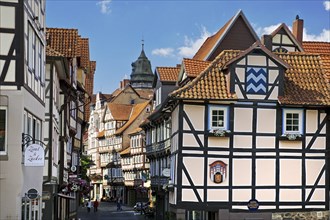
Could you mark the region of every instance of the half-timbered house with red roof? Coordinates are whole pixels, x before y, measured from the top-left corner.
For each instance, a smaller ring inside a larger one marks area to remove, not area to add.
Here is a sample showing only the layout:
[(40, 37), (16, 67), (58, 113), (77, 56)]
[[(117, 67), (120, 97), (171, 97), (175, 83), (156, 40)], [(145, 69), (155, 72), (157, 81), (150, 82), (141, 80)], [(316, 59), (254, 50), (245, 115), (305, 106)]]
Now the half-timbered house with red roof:
[[(297, 17), (292, 32), (283, 24), (270, 35), (263, 37), (263, 43), (257, 39), (253, 40), (249, 36), (255, 36), (252, 28), (239, 28), (245, 23), (245, 27), (251, 27), (241, 10), (218, 33), (206, 40), (194, 58), (211, 61), (210, 65), (198, 74), (194, 79), (171, 93), (155, 114), (149, 117), (150, 122), (144, 126), (148, 135), (157, 137), (157, 133), (147, 128), (163, 114), (171, 116), (171, 153), (170, 182), (167, 186), (169, 193), (170, 213), (178, 219), (273, 219), (291, 216), (311, 219), (316, 216), (323, 220), (329, 218), (329, 170), (328, 166), (329, 128), (330, 85), (326, 77), (328, 71), (327, 64), (319, 53), (310, 53), (304, 50), (302, 39), (302, 22)], [(234, 48), (235, 42), (247, 42), (243, 36), (248, 36), (250, 46), (245, 45), (240, 48)], [(250, 35), (241, 33), (239, 31), (251, 31)]]
[(171, 114), (161, 111), (163, 108), (162, 106), (167, 98), (169, 93), (175, 90), (179, 73), (183, 65), (178, 65), (175, 67), (157, 67), (155, 71), (155, 76), (153, 84), (154, 92), (154, 105), (152, 114), (147, 118), (146, 118), (140, 126), (145, 130), (146, 136), (146, 153), (150, 163), (150, 185), (151, 193), (150, 197), (151, 203), (151, 207), (155, 207), (157, 217), (164, 216), (164, 214), (168, 209), (168, 192), (163, 186), (168, 184), (169, 180), (170, 156), (170, 152)]

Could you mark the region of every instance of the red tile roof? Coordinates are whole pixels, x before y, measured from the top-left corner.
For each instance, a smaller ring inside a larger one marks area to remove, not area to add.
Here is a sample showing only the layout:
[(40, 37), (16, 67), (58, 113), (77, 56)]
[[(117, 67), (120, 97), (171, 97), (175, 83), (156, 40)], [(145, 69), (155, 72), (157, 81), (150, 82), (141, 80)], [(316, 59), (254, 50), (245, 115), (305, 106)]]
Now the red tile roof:
[(222, 99), (235, 99), (237, 98), (235, 94), (231, 94), (228, 92), (226, 79), (224, 74), (221, 69), (225, 64), (228, 61), (234, 58), (239, 55), (240, 51), (236, 50), (231, 50), (229, 51), (224, 51), (220, 53), (217, 57), (209, 66), (209, 67), (202, 71), (195, 79), (184, 86), (170, 93), (171, 98), (172, 97), (186, 99), (213, 99), (217, 100)]
[(284, 97), (279, 97), (279, 102), (282, 104), (314, 105), (330, 105), (330, 85), (327, 81), (324, 74), (324, 66), (322, 65), (322, 61), (319, 55), (304, 53), (291, 53), (287, 54), (278, 54), (280, 58), (289, 64), (292, 68), (287, 69), (285, 73), (284, 84)]
[(177, 81), (179, 72), (180, 71), (180, 67), (156, 67), (156, 71), (157, 71), (159, 75), (160, 81), (175, 82)]
[(320, 54), (321, 59), (324, 70), (325, 68), (325, 73), (324, 73), (329, 83), (330, 81), (330, 42), (320, 42), (305, 41), (303, 44), (304, 49), (306, 52)]
[(80, 56), (80, 49), (78, 41), (78, 30), (76, 29), (53, 28), (52, 28), (48, 28), (46, 29), (46, 33), (47, 45), (49, 46), (60, 53), (61, 53), (66, 57), (75, 57)]
[(211, 62), (209, 61), (198, 60), (192, 59), (184, 58), (182, 64), (184, 66), (185, 72), (188, 78), (189, 77), (193, 77), (193, 78), (197, 76), (210, 65)]
[(138, 117), (146, 108), (150, 103), (150, 101), (146, 101), (148, 102), (138, 103), (140, 104), (135, 104), (132, 110), (132, 112), (130, 116), (129, 121), (127, 122), (120, 128), (114, 133), (117, 135), (119, 135), (123, 133)]
[[(306, 105), (311, 105), (316, 106), (321, 105), (326, 106), (330, 105), (330, 85), (326, 80), (324, 73), (325, 69), (321, 59), (319, 55), (306, 53), (296, 53), (278, 54), (279, 59), (283, 60), (286, 67), (288, 68), (285, 73), (284, 80), (284, 96), (278, 98), (281, 104)], [(230, 94), (228, 88), (227, 81), (223, 72), (227, 64), (240, 55), (245, 53), (243, 51), (233, 50), (227, 50), (222, 52), (221, 52), (208, 68), (201, 72), (195, 79), (184, 86), (174, 91), (169, 95), (173, 98), (182, 99), (217, 100), (237, 99), (236, 94)]]
[(114, 119), (118, 121), (128, 121), (130, 117), (132, 111), (133, 105), (126, 104), (108, 103), (108, 107)]

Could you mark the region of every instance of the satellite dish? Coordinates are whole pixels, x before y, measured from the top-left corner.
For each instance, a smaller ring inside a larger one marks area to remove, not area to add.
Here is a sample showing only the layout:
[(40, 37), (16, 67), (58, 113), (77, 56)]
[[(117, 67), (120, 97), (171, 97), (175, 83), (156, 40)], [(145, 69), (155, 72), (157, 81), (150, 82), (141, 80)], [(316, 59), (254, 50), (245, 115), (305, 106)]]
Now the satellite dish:
[(72, 166), (71, 169), (72, 172), (75, 172), (77, 170), (76, 166)]

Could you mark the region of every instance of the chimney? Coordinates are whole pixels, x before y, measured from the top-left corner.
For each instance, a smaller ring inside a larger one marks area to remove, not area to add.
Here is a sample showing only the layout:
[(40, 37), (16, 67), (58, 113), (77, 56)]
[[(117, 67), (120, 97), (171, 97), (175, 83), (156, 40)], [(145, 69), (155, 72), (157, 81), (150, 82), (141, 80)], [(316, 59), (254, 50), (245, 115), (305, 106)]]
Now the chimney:
[(273, 51), (272, 48), (272, 36), (270, 35), (263, 35), (261, 40), (263, 45), (268, 49), (268, 50)]
[(293, 25), (292, 30), (293, 34), (299, 43), (302, 44), (303, 38), (303, 20), (299, 18), (298, 14), (296, 17), (296, 19), (293, 23)]

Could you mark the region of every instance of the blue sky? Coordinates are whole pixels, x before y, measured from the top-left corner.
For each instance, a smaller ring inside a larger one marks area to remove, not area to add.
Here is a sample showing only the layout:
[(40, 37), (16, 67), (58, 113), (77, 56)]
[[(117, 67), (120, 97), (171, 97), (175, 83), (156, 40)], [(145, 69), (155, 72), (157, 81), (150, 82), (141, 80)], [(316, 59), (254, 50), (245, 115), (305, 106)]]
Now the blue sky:
[(259, 0), (249, 1), (230, 1), (174, 0), (169, 1), (161, 0), (130, 1), (120, 0), (105, 0), (101, 1), (91, 0), (46, 0), (46, 21), (47, 27), (68, 28), (76, 28), (82, 37), (89, 38), (90, 44), (90, 59), (97, 61), (97, 66), (94, 81), (94, 92), (111, 93), (118, 87), (120, 81), (131, 74), (131, 63), (137, 59), (141, 51), (142, 38), (144, 41), (144, 51), (151, 62), (153, 72), (156, 66), (174, 66), (182, 61), (182, 57), (191, 58), (206, 38), (217, 31), (233, 16), (241, 9), (259, 36), (272, 31), (280, 24), (285, 23), (290, 29), (297, 14), (304, 20), (304, 40), (315, 41), (330, 41), (330, 1), (313, 0), (277, 1), (263, 1)]

